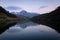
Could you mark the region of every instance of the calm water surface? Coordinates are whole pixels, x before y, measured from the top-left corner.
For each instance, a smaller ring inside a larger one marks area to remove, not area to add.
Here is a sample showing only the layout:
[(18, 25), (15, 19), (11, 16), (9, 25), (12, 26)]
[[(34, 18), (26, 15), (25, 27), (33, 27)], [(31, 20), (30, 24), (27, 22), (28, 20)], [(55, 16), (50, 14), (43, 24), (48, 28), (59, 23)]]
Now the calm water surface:
[(34, 40), (35, 38), (35, 40), (39, 39), (37, 40), (60, 40), (60, 34), (56, 32), (56, 31), (52, 29), (47, 26), (43, 25), (41, 25), (31, 22), (25, 22), (27, 23), (17, 24), (11, 27), (3, 33), (0, 35), (0, 39), (3, 40), (31, 40), (29, 39)]

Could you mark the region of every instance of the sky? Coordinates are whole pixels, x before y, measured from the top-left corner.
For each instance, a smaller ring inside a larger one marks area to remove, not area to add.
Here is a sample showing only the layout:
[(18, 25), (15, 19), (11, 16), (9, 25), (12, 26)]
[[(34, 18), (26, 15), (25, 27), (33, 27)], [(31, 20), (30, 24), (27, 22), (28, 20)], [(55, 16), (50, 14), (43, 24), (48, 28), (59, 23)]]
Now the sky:
[(1, 6), (5, 8), (6, 8), (6, 10), (12, 11), (16, 11), (25, 10), (29, 12), (34, 12), (42, 14), (48, 12), (52, 11), (53, 10), (57, 7), (60, 6), (60, 0), (0, 0), (0, 6)]

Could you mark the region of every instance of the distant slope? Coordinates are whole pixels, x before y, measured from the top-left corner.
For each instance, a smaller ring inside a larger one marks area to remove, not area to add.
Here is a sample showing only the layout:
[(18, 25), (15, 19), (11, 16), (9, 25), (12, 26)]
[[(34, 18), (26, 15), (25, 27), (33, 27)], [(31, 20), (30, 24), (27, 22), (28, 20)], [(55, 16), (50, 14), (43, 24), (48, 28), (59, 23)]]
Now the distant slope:
[(30, 19), (34, 22), (40, 24), (46, 25), (54, 29), (58, 32), (60, 33), (60, 5), (57, 9), (49, 13), (44, 14), (37, 16), (36, 16)]

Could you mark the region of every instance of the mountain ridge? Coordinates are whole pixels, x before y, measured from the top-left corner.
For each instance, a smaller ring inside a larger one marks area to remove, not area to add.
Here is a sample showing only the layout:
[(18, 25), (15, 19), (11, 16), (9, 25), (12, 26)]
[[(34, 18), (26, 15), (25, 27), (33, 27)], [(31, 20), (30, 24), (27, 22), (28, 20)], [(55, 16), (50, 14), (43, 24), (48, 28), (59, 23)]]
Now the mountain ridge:
[(28, 12), (24, 10), (20, 11), (22, 12), (17, 12), (17, 15), (20, 15), (31, 18), (38, 15), (41, 15), (37, 13)]
[(60, 33), (60, 6), (58, 7), (54, 10), (52, 12), (43, 14), (38, 16), (36, 16), (32, 18), (31, 17), (31, 21), (36, 23), (41, 24), (48, 26), (53, 29), (54, 29), (58, 32)]

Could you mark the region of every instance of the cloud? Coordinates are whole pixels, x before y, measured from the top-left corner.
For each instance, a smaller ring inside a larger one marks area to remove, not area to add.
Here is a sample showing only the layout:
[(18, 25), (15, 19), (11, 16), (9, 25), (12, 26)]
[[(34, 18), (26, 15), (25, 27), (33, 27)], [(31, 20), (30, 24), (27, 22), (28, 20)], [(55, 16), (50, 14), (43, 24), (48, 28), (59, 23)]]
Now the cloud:
[(40, 10), (41, 8), (45, 8), (49, 6), (40, 6)]
[(14, 6), (13, 6), (10, 6), (6, 7), (6, 9), (13, 10), (18, 10), (22, 8)]
[(23, 8), (15, 6), (14, 6), (9, 6), (4, 8), (7, 10), (10, 11), (19, 11)]

